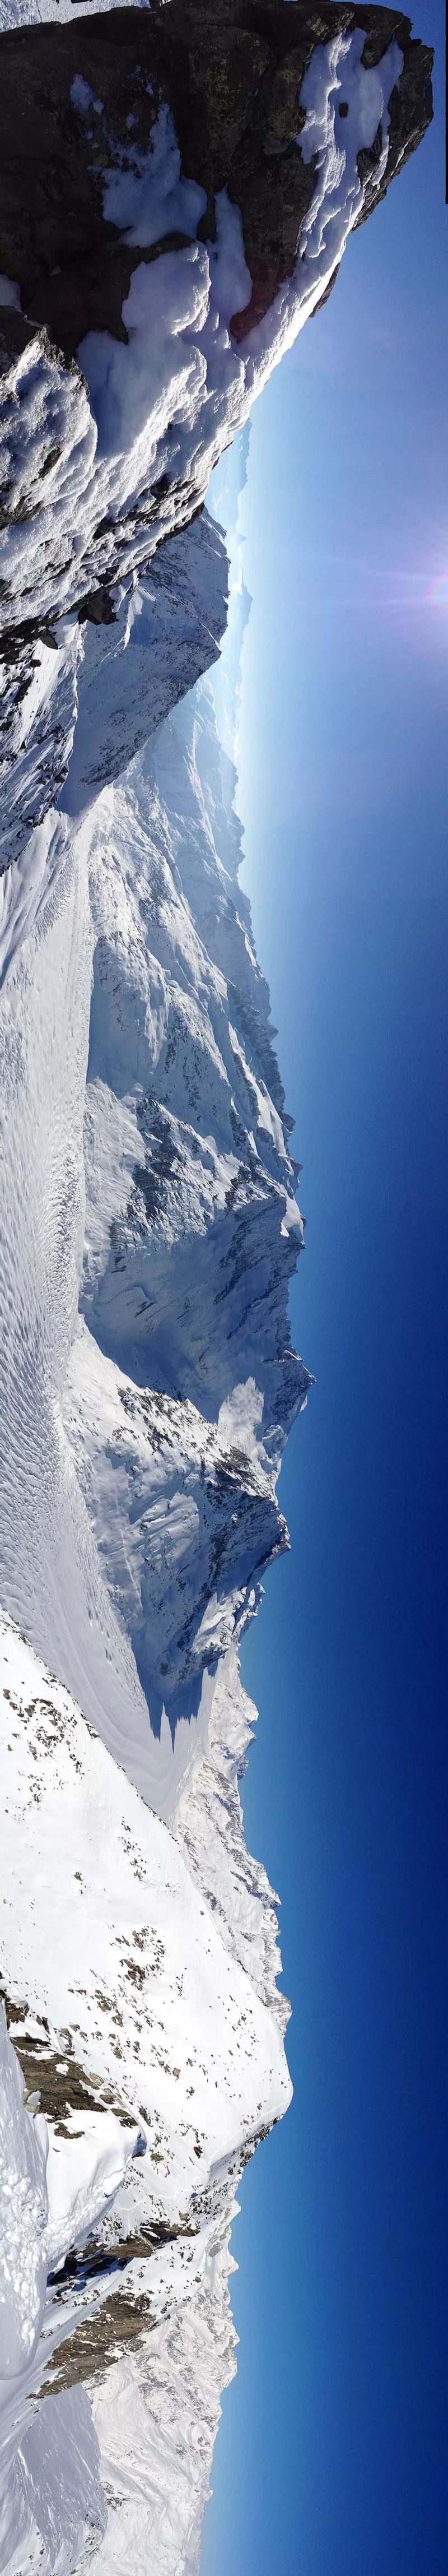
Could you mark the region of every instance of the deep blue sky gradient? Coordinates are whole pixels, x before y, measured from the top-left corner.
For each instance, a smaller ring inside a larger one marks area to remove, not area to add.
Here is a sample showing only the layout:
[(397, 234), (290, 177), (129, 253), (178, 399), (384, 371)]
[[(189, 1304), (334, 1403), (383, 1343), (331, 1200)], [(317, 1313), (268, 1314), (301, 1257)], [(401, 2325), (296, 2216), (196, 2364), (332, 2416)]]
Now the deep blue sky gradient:
[(444, 209), (442, 4), (424, 4), (414, 30), (438, 45), (435, 128), (371, 222), (350, 243), (332, 299), (278, 370), (254, 412), (243, 522), (252, 614), (244, 645), (239, 798), (258, 955), (269, 975), (281, 1070), (296, 1124), (308, 1242), (291, 1298), (293, 1336), (318, 1380), (289, 1444), (279, 1490), (293, 1552), (269, 1573), (263, 1610), (243, 1649), (243, 1673), (261, 1711), (244, 1791), (246, 1834), (281, 1891), (285, 1985), (294, 2002), (287, 2044), (295, 2091), (293, 2108), (243, 2177), (232, 2301), (240, 2342), (237, 2381), (225, 2398), (203, 2543), (202, 2576), (447, 2576), (446, 1977), (447, 1669), (446, 1546), (448, 1177), (446, 1139), (447, 1072), (446, 705), (448, 651), (447, 314), (448, 218)]

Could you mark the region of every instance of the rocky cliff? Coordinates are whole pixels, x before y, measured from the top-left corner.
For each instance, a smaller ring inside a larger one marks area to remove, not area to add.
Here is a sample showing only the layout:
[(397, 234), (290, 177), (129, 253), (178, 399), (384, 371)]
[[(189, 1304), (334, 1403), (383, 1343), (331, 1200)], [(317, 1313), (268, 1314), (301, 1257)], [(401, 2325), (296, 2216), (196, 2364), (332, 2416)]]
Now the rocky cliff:
[(273, 363), (329, 290), (347, 242), (420, 138), (431, 111), (430, 58), (399, 11), (252, 0), (98, 9), (70, 0), (0, 0), (1, 667), (3, 718), (0, 900), (2, 1577), (2, 1933), (0, 2029), (0, 2565), (67, 2576), (85, 2564), (195, 2576), (221, 2389), (235, 2366), (228, 2289), (230, 2228), (241, 2167), (289, 2101), (275, 1905), (264, 1871), (245, 1851), (239, 1784), (255, 1715), (241, 1686), (237, 1651), (270, 1559), (289, 1542), (276, 1491), (283, 1446), (311, 1382), (291, 1344), (287, 1290), (303, 1241), (290, 1129), (240, 867), (232, 746), (232, 693), (223, 681), (221, 740), (208, 677), (226, 633), (228, 563), (222, 534), (203, 506), (212, 464), (238, 431), (244, 475), (247, 414)]
[(162, 539), (187, 526), (204, 502), (211, 467), (246, 415), (273, 362), (332, 287), (349, 232), (366, 218), (422, 135), (431, 113), (430, 53), (410, 36), (410, 21), (395, 11), (336, 6), (317, 11), (296, 0), (229, 0), (219, 17), (207, 1), (154, 0), (153, 7), (72, 11), (71, 0), (39, 0), (39, 25), (23, 24), (30, 12), (2, 0), (0, 118), (0, 362), (3, 396), (0, 454), (0, 644), (6, 765), (16, 758), (12, 850), (55, 800), (73, 738), (76, 673), (83, 653), (110, 668), (121, 643), (105, 633), (116, 622), (128, 641), (129, 601)]
[[(367, 5), (308, 7), (305, 0), (226, 0), (219, 13), (205, 0), (152, 0), (151, 9), (121, 8), (83, 15), (82, 27), (72, 22), (32, 31), (20, 26), (4, 40), (0, 113), (0, 262), (18, 280), (24, 307), (72, 355), (89, 329), (105, 329), (125, 340), (122, 305), (129, 291), (136, 242), (152, 260), (172, 242), (176, 248), (193, 236), (216, 243), (219, 220), (217, 199), (224, 191), (241, 216), (247, 292), (228, 317), (234, 337), (244, 340), (252, 324), (265, 316), (280, 286), (293, 276), (315, 189), (317, 156), (296, 148), (306, 125), (306, 104), (299, 96), (316, 49), (361, 35), (360, 62), (370, 78), (394, 44), (403, 56), (390, 95), (387, 163), (379, 174), (381, 97), (370, 82), (379, 117), (372, 138), (356, 137), (364, 199), (355, 219), (362, 219), (419, 140), (432, 113), (429, 51), (411, 37), (411, 20), (400, 11)], [(167, 109), (178, 142), (183, 178), (173, 172), (164, 202), (144, 228), (139, 220), (142, 169), (160, 128), (160, 113)], [(353, 103), (342, 85), (337, 105), (339, 124), (352, 118)]]

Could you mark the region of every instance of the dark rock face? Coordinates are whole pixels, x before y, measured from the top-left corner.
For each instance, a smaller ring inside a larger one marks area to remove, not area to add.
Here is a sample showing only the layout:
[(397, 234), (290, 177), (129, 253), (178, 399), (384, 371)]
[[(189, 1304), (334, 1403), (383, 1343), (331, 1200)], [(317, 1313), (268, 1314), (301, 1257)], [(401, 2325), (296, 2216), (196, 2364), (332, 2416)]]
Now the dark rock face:
[[(224, 0), (220, 11), (208, 0), (154, 0), (150, 11), (116, 9), (84, 22), (15, 31), (0, 38), (0, 269), (19, 281), (23, 307), (31, 319), (46, 324), (61, 349), (72, 354), (89, 327), (106, 328), (125, 339), (121, 310), (136, 257), (112, 223), (104, 223), (102, 175), (130, 145), (146, 153), (161, 101), (171, 108), (185, 174), (203, 185), (208, 203), (198, 231), (207, 239), (215, 230), (214, 197), (224, 186), (242, 211), (245, 251), (253, 283), (251, 303), (233, 319), (234, 337), (241, 337), (267, 310), (278, 288), (294, 269), (303, 221), (314, 190), (314, 162), (305, 165), (297, 148), (298, 92), (313, 48), (337, 32), (365, 28), (365, 65), (375, 64), (395, 37), (404, 53), (404, 73), (390, 104), (390, 142), (386, 178), (380, 194), (420, 140), (432, 116), (431, 50), (411, 38), (411, 20), (397, 10), (349, 5), (310, 8), (304, 0)], [(80, 74), (103, 110), (80, 115), (70, 97), (72, 81)], [(361, 157), (364, 182), (373, 171), (361, 221), (375, 202), (375, 148)], [(163, 235), (163, 248), (179, 245), (184, 235)], [(139, 257), (156, 257), (161, 242)]]
[[(75, 354), (90, 327), (127, 342), (121, 309), (135, 268), (187, 240), (167, 230), (145, 250), (103, 215), (105, 174), (144, 162), (161, 106), (170, 109), (184, 177), (203, 188), (202, 240), (214, 237), (216, 196), (224, 188), (241, 212), (252, 298), (229, 326), (237, 342), (267, 313), (278, 289), (295, 269), (303, 222), (315, 189), (315, 159), (305, 164), (298, 146), (300, 84), (314, 48), (332, 35), (363, 27), (365, 65), (374, 65), (395, 37), (403, 52), (404, 70), (391, 99), (386, 177), (380, 176), (381, 127), (370, 150), (358, 153), (363, 219), (421, 137), (431, 116), (431, 52), (410, 38), (410, 20), (397, 11), (350, 5), (308, 6), (306, 0), (223, 0), (221, 15), (213, 0), (154, 0), (150, 10), (117, 8), (90, 19), (11, 32), (0, 39), (0, 272), (19, 284), (23, 311), (0, 306), (1, 459), (0, 482), (0, 696), (6, 790), (2, 848), (12, 858), (62, 789), (72, 751), (75, 702), (76, 637), (66, 662), (60, 619), (69, 614), (88, 628), (81, 684), (93, 711), (100, 661), (104, 691), (101, 741), (114, 776), (164, 709), (141, 654), (126, 655), (127, 690), (123, 684), (122, 632), (128, 618), (124, 593), (136, 575), (145, 578), (156, 548), (189, 526), (202, 506), (212, 464), (231, 433), (227, 396), (207, 387), (208, 410), (176, 428), (176, 406), (143, 461), (132, 449), (114, 486), (97, 451), (97, 425)], [(93, 775), (84, 748), (78, 789), (83, 803)], [(214, 613), (201, 668), (214, 658), (218, 633)], [(229, 363), (243, 380), (245, 360), (233, 346)], [(167, 705), (178, 696), (171, 651)], [(189, 636), (186, 678), (181, 655), (181, 688), (191, 685)], [(193, 626), (201, 631), (193, 580)], [(129, 702), (131, 668), (135, 675), (135, 706)], [(186, 222), (182, 195), (173, 209)], [(148, 618), (138, 635), (149, 639)]]

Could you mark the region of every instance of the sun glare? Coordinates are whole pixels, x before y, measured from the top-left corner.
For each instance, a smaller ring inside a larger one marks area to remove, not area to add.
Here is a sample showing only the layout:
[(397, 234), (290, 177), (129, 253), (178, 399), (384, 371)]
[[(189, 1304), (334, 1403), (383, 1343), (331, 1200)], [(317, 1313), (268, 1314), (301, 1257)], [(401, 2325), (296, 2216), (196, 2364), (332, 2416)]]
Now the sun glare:
[(428, 586), (427, 597), (429, 605), (443, 609), (448, 607), (448, 570), (432, 578)]

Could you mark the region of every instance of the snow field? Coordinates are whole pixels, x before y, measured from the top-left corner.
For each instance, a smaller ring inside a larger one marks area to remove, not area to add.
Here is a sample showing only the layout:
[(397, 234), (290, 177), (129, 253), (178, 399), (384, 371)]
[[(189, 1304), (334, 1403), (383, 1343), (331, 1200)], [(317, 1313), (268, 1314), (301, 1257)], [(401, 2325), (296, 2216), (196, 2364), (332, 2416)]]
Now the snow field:
[[(1, 1815), (2, 1967), (10, 2028), (34, 2088), (24, 2107), (23, 2079), (0, 2011), (1, 2076), (9, 2142), (4, 2174), (5, 2264), (0, 2330), (5, 2565), (70, 2570), (85, 2550), (86, 2518), (103, 2569), (120, 2565), (124, 2531), (142, 2576), (152, 2547), (164, 2576), (198, 2564), (200, 2529), (222, 2386), (235, 2366), (227, 2284), (235, 2179), (261, 2128), (282, 2114), (291, 2091), (277, 2015), (260, 2000), (230, 1937), (226, 1942), (182, 1847), (139, 1799), (70, 1699), (8, 1621), (2, 1621)], [(45, 2292), (47, 2272), (87, 2240), (97, 2242), (103, 2262), (96, 2279)], [(86, 2394), (70, 2378), (73, 2331), (97, 2337), (98, 2355)], [(30, 2414), (30, 2396), (44, 2376), (45, 2403)], [(136, 2319), (120, 2356), (121, 2318)], [(130, 2254), (124, 2271), (114, 2269), (116, 2243)], [(14, 2380), (13, 2404), (5, 2391), (5, 2369)], [(118, 2357), (108, 2369), (109, 2338)], [(105, 2522), (104, 2483), (112, 2510)]]

